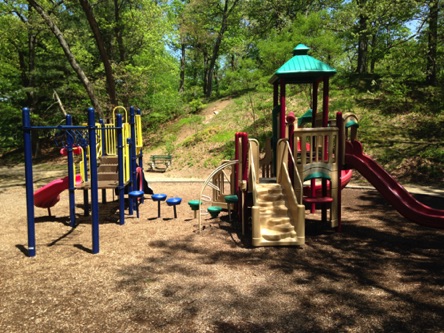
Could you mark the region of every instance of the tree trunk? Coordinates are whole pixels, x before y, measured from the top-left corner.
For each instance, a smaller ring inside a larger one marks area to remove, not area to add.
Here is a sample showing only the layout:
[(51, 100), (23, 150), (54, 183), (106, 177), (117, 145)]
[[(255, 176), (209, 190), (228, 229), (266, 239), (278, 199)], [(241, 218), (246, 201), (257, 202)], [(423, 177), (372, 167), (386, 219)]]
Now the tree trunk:
[(203, 67), (203, 94), (206, 98), (207, 96), (207, 90), (209, 86), (208, 79), (209, 81), (209, 56), (205, 46), (202, 46)]
[(215, 41), (208, 69), (206, 85), (204, 89), (205, 95), (207, 98), (211, 97), (213, 86), (213, 78), (215, 67), (216, 62), (218, 58), (219, 54), (220, 47), (223, 39), (224, 34), (228, 27), (228, 18), (235, 7), (236, 7), (238, 0), (234, 0), (233, 4), (229, 8), (229, 0), (225, 0), (224, 7), (222, 15), (222, 23)]
[(60, 30), (51, 19), (50, 17), (43, 9), (35, 0), (28, 0), (30, 5), (36, 10), (43, 19), (57, 39), (63, 50), (71, 66), (84, 86), (94, 108), (101, 118), (103, 118), (103, 113), (98, 101), (95, 95), (92, 85), (85, 74), (72, 53), (69, 46)]
[(358, 8), (358, 50), (357, 68), (356, 70), (358, 74), (364, 74), (368, 72), (368, 52), (369, 40), (368, 35), (369, 37), (368, 30), (368, 17), (366, 12), (366, 8), (367, 0), (356, 0)]
[(359, 26), (358, 49), (358, 54), (357, 71), (359, 74), (363, 74), (367, 73), (368, 50), (368, 37), (366, 29), (367, 29), (367, 17), (364, 15), (360, 15), (359, 22)]
[(372, 34), (371, 50), (370, 63), (370, 73), (373, 74), (374, 74), (375, 69), (376, 65), (377, 56), (376, 52), (377, 48), (377, 38), (376, 34)]
[[(16, 47), (19, 62), (21, 85), (26, 88), (26, 100), (24, 105), (31, 108), (35, 108), (36, 104), (35, 93), (35, 82), (34, 78), (35, 64), (36, 49), (37, 41), (37, 36), (33, 30), (28, 24), (28, 29), (27, 33), (28, 39), (28, 46), (27, 53), (23, 51), (20, 44), (15, 42), (15, 41), (11, 43)], [(24, 24), (29, 23), (29, 19), (30, 15), (26, 18), (21, 15), (17, 15)], [(28, 11), (31, 12), (32, 10), (31, 6)]]
[(430, 0), (429, 5), (429, 11), (428, 22), (429, 26), (427, 31), (428, 37), (427, 63), (427, 67), (426, 71), (427, 75), (426, 79), (426, 83), (431, 86), (438, 86), (437, 77), (437, 50), (438, 28), (439, 4), (439, 0)]
[(180, 76), (179, 87), (178, 91), (181, 93), (183, 93), (185, 88), (185, 77), (186, 53), (186, 47), (184, 43), (181, 43), (181, 49), (180, 68)]
[(122, 24), (120, 16), (120, 11), (119, 4), (118, 0), (114, 0), (114, 9), (115, 27), (114, 29), (116, 41), (117, 41), (119, 53), (119, 61), (121, 62), (125, 62), (126, 60), (126, 51), (124, 46), (123, 37), (123, 31)]
[(117, 106), (117, 100), (116, 93), (115, 82), (111, 65), (103, 39), (96, 20), (95, 19), (92, 8), (87, 0), (79, 0), (79, 1), (85, 14), (92, 31), (99, 51), (100, 57), (104, 66), (105, 73), (107, 85), (107, 90), (111, 105), (111, 109)]

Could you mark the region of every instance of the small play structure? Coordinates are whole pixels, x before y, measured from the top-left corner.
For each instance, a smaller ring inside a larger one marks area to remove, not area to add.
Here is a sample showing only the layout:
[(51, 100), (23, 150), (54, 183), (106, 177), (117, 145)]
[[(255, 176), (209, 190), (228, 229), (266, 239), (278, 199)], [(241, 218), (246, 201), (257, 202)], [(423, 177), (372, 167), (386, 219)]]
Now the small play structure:
[[(308, 55), (309, 48), (300, 43), (293, 51), (293, 57), (278, 69), (269, 81), (274, 87), (273, 105), (273, 135), (265, 150), (265, 156), (261, 160), (258, 140), (248, 138), (248, 133), (237, 133), (235, 137), (235, 160), (224, 162), (209, 175), (202, 188), (200, 199), (189, 203), (194, 212), (199, 211), (199, 231), (202, 230), (206, 214), (210, 213), (212, 218), (216, 218), (222, 208), (229, 209), (230, 221), (232, 206), (237, 206), (237, 220), (240, 226), (240, 233), (244, 240), (254, 246), (278, 246), (301, 245), (305, 244), (305, 221), (306, 211), (313, 213), (320, 208), (322, 221), (330, 223), (332, 228), (341, 230), (341, 191), (350, 181), (353, 169), (358, 171), (373, 184), (376, 189), (405, 217), (421, 225), (444, 229), (444, 210), (433, 209), (422, 204), (415, 199), (371, 158), (363, 153), (362, 145), (357, 139), (359, 124), (357, 115), (337, 113), (334, 119), (329, 119), (329, 78), (335, 74), (336, 70), (324, 63)], [(286, 84), (310, 84), (312, 88), (311, 108), (298, 118), (291, 112), (286, 113)], [(318, 112), (318, 91), (320, 82), (323, 84), (322, 105), (322, 112)], [(205, 195), (204, 190), (209, 187), (213, 190), (212, 195)], [(234, 196), (234, 201), (225, 200)], [(216, 209), (218, 214), (211, 214)]]
[[(102, 202), (106, 202), (106, 191), (110, 189), (116, 192), (119, 202), (119, 223), (123, 226), (125, 218), (125, 201), (128, 201), (129, 215), (133, 215), (134, 209), (139, 217), (139, 206), (144, 200), (144, 195), (153, 193), (144, 177), (143, 167), (141, 111), (130, 107), (129, 117), (126, 108), (120, 106), (113, 109), (112, 118), (106, 123), (101, 119), (96, 123), (94, 109), (88, 108), (88, 123), (83, 125), (73, 125), (71, 115), (66, 115), (66, 125), (52, 126), (32, 126), (29, 108), (22, 109), (25, 150), (25, 166), (28, 228), (28, 256), (35, 256), (35, 233), (34, 206), (48, 209), (48, 215), (52, 215), (50, 210), (60, 199), (60, 193), (68, 189), (69, 194), (70, 226), (75, 227), (76, 223), (75, 206), (75, 190), (82, 190), (84, 201), (83, 206), (85, 216), (89, 216), (90, 210), (92, 217), (92, 253), (99, 253), (99, 233), (98, 210), (99, 190), (102, 190)], [(61, 179), (57, 179), (38, 189), (34, 193), (32, 166), (32, 149), (31, 132), (38, 129), (43, 130), (57, 130), (60, 134), (57, 139), (61, 144), (61, 154), (67, 157), (68, 176)], [(89, 202), (89, 192), (91, 196), (91, 208)]]

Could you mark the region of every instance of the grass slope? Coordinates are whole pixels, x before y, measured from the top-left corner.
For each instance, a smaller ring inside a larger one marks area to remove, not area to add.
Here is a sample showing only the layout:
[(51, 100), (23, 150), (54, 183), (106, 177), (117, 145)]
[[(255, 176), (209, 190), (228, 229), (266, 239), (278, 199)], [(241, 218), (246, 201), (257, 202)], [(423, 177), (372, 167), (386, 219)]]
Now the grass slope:
[[(417, 112), (389, 113), (380, 109), (374, 96), (367, 94), (348, 95), (346, 92), (334, 93), (330, 101), (330, 113), (332, 118), (337, 111), (356, 113), (360, 121), (358, 139), (364, 144), (364, 151), (377, 161), (402, 183), (431, 184), (444, 188), (444, 114), (421, 114)], [(181, 172), (196, 169), (212, 169), (225, 159), (232, 159), (234, 155), (234, 136), (236, 132), (245, 131), (251, 137), (259, 139), (261, 146), (271, 135), (271, 118), (272, 100), (269, 94), (255, 93), (229, 99), (223, 99), (212, 102), (199, 112), (182, 117), (165, 125), (154, 133), (148, 135), (146, 142), (146, 154), (172, 154), (174, 159), (174, 172)], [(307, 94), (295, 91), (287, 99), (287, 110), (294, 112), (296, 116), (302, 115), (308, 108)]]

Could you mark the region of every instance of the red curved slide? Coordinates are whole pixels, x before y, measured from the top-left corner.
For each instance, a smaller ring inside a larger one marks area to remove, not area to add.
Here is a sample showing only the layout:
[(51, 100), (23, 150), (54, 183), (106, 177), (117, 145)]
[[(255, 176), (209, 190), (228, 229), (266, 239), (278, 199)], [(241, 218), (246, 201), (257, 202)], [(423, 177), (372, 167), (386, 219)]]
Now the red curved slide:
[(68, 176), (63, 178), (54, 180), (40, 188), (35, 191), (34, 196), (34, 206), (42, 208), (48, 208), (52, 207), (57, 204), (60, 199), (60, 193), (69, 188), (69, 180)]
[(346, 146), (346, 164), (350, 167), (355, 169), (371, 183), (394, 208), (402, 215), (406, 218), (418, 224), (429, 227), (444, 229), (444, 210), (435, 209), (425, 205), (418, 201), (401, 185), (375, 161), (363, 152), (362, 144), (358, 141), (348, 142)]
[[(54, 180), (49, 183), (38, 189), (34, 193), (34, 206), (41, 208), (48, 208), (52, 207), (59, 202), (60, 198), (60, 193), (69, 188), (69, 177), (66, 177)], [(81, 176), (77, 174), (76, 179), (76, 183), (81, 182)]]

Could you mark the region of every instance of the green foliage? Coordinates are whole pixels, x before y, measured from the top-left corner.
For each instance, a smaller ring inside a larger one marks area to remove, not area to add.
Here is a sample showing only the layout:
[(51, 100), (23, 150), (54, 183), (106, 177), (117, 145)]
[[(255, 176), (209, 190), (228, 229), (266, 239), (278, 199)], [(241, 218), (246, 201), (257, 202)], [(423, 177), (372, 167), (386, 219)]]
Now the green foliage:
[(208, 127), (196, 133), (190, 137), (185, 140), (182, 144), (185, 147), (190, 147), (194, 146), (199, 143), (206, 141), (209, 141), (214, 135), (218, 133), (219, 129), (216, 127)]
[(265, 40), (258, 41), (257, 45), (261, 55), (262, 65), (264, 72), (270, 75), (275, 71), (291, 57), (291, 52), (297, 44), (302, 43), (311, 48), (310, 55), (335, 67), (336, 65), (341, 63), (343, 55), (342, 51), (343, 45), (337, 34), (334, 33), (331, 19), (327, 12), (321, 11), (308, 14), (309, 15), (298, 14), (292, 25), (280, 30), (275, 30), (271, 32), (269, 38)]
[[(400, 163), (396, 154), (406, 154), (406, 161), (413, 159), (413, 150), (403, 148), (393, 153), (380, 143), (387, 136), (399, 141), (442, 142), (442, 117), (444, 106), (443, 74), (444, 52), (442, 43), (438, 43), (436, 60), (438, 86), (425, 85), (430, 51), (427, 24), (420, 26), (417, 22), (428, 22), (428, 12), (423, 2), (414, 0), (396, 1), (381, 0), (353, 1), (330, 0), (326, 1), (257, 0), (237, 2), (234, 10), (224, 17), (220, 1), (161, 1), (139, 0), (124, 2), (105, 1), (90, 0), (111, 63), (118, 103), (125, 106), (134, 105), (142, 110), (146, 134), (155, 133), (156, 143), (163, 141), (167, 152), (176, 150), (176, 135), (183, 126), (191, 126), (193, 136), (183, 144), (190, 147), (200, 141), (218, 147), (211, 150), (216, 160), (233, 154), (232, 136), (235, 131), (246, 131), (263, 143), (270, 135), (272, 100), (272, 88), (268, 81), (272, 74), (291, 57), (291, 52), (297, 44), (303, 43), (310, 47), (310, 55), (336, 68), (338, 72), (331, 82), (330, 115), (337, 111), (358, 113), (361, 123), (360, 134), (363, 140), (370, 143), (369, 150), (384, 162)], [(60, 123), (64, 116), (53, 96), (54, 90), (58, 93), (65, 109), (78, 123), (86, 120), (85, 109), (92, 103), (56, 39), (38, 14), (20, 1), (11, 0), (0, 4), (0, 115), (3, 119), (0, 125), (0, 150), (4, 151), (21, 144), (21, 107), (32, 107), (33, 124), (52, 125)], [(84, 12), (77, 1), (65, 3), (44, 1), (40, 3), (61, 30), (75, 58), (86, 74), (100, 105), (109, 113), (112, 108), (103, 63)], [(309, 85), (287, 86), (287, 109), (301, 115), (311, 104), (312, 89)], [(211, 118), (211, 125), (204, 124), (200, 112), (216, 97), (234, 97), (233, 109)], [(414, 153), (426, 161), (417, 168), (432, 170), (432, 165), (442, 165), (442, 150), (425, 145)], [(362, 41), (365, 50), (367, 73), (356, 73), (358, 55), (362, 55)], [(159, 132), (159, 127), (178, 118), (177, 126), (166, 133)], [(444, 33), (440, 8), (438, 31), (439, 38)], [(213, 94), (208, 98), (207, 88), (212, 72)], [(190, 164), (198, 163), (190, 159)]]
[(412, 92), (412, 98), (414, 99), (415, 107), (414, 109), (418, 112), (435, 115), (443, 115), (444, 111), (444, 90), (443, 86), (439, 87), (425, 86), (416, 86)]
[(413, 138), (421, 140), (432, 141), (438, 141), (444, 139), (444, 112), (437, 116), (426, 114), (419, 114), (417, 113), (410, 115), (411, 122), (414, 123), (414, 126), (409, 127), (407, 131), (408, 135)]
[(221, 131), (215, 134), (210, 138), (209, 142), (222, 143), (227, 142), (233, 139), (235, 135), (236, 131), (236, 130), (232, 129), (234, 130), (225, 131)]
[(23, 137), (21, 129), (21, 125), (22, 123), (20, 110), (13, 107), (6, 102), (0, 102), (0, 116), (2, 120), (2, 124), (0, 127), (0, 155), (10, 150), (14, 149), (21, 145), (23, 141)]
[(222, 96), (229, 96), (245, 92), (258, 90), (262, 84), (262, 86), (264, 85), (263, 74), (260, 70), (256, 68), (256, 63), (251, 59), (247, 58), (245, 59), (241, 59), (235, 68), (231, 68), (227, 69), (224, 79), (220, 84), (221, 88), (220, 88)]
[(201, 98), (196, 98), (192, 100), (188, 103), (189, 108), (190, 108), (192, 113), (196, 113), (200, 111), (206, 106), (203, 102)]
[(182, 128), (184, 126), (191, 126), (196, 127), (202, 124), (203, 118), (201, 115), (189, 115), (189, 116), (179, 119), (177, 123), (176, 123), (174, 127), (178, 129)]
[(175, 150), (175, 142), (177, 141), (177, 137), (175, 135), (171, 135), (171, 134), (167, 136), (165, 142), (165, 153), (168, 155), (173, 155), (173, 154)]
[(386, 77), (381, 80), (381, 94), (382, 101), (381, 106), (387, 114), (395, 114), (401, 112), (405, 112), (409, 111), (410, 107), (411, 101), (408, 97), (409, 90), (409, 86), (405, 82), (395, 79), (391, 77)]

